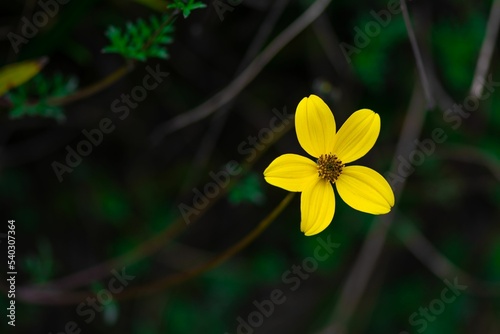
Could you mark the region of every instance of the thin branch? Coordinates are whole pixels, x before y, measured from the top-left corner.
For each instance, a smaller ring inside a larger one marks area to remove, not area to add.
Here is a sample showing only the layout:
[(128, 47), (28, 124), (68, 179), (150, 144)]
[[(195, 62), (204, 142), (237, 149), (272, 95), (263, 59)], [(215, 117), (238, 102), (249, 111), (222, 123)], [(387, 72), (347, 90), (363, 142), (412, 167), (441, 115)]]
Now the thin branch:
[(405, 229), (396, 229), (396, 233), (410, 252), (435, 275), (442, 280), (451, 278), (457, 276), (466, 284), (470, 286), (472, 293), (485, 297), (496, 297), (500, 295), (500, 283), (496, 282), (488, 282), (477, 279), (454, 264), (435, 247), (416, 227), (403, 217), (398, 223), (404, 224)]
[[(260, 235), (278, 216), (287, 206), (293, 198), (296, 193), (289, 193), (270, 214), (265, 217), (253, 230), (228, 249), (216, 257), (188, 271), (167, 276), (152, 282), (138, 286), (130, 287), (122, 293), (112, 296), (116, 300), (136, 298), (155, 293), (173, 285), (181, 283), (198, 276), (222, 264), (234, 256), (246, 247)], [(34, 289), (28, 287), (18, 289), (18, 299), (33, 304), (56, 305), (78, 304), (90, 297), (95, 297), (95, 293), (89, 291), (85, 292), (73, 292), (69, 293), (65, 292), (57, 291)]]
[(279, 215), (288, 205), (296, 193), (289, 193), (270, 214), (263, 219), (255, 228), (237, 243), (232, 246), (223, 253), (210, 261), (199, 266), (187, 272), (181, 273), (164, 278), (126, 291), (121, 296), (120, 294), (119, 299), (124, 299), (135, 298), (151, 294), (155, 292), (163, 290), (172, 285), (177, 284), (197, 276), (212, 269), (228, 260), (245, 248), (259, 236)]
[[(374, 270), (376, 262), (382, 251), (385, 239), (391, 223), (394, 219), (395, 213), (389, 215), (383, 216), (377, 219), (374, 227), (366, 238), (359, 255), (347, 278), (342, 290), (340, 298), (334, 313), (332, 324), (320, 333), (329, 334), (333, 333), (337, 334), (346, 332), (346, 326), (349, 320), (353, 315), (357, 305), (360, 301), (364, 291)], [(411, 28), (406, 6), (403, 6), (404, 1), (401, 0), (410, 39), (413, 40), (412, 45), (419, 68), (422, 83), (426, 92), (425, 95), (430, 97), (429, 87), (426, 74), (428, 72), (433, 80), (433, 87), (439, 88), (441, 97), (439, 103), (441, 109), (445, 110), (454, 102), (445, 92), (433, 71), (427, 72), (423, 66), (422, 58), (417, 46), (413, 31)], [(402, 155), (407, 156), (404, 152), (409, 153), (414, 146), (414, 142), (408, 142), (408, 139), (412, 140), (416, 137), (410, 138), (402, 131), (395, 157)], [(424, 108), (409, 108), (405, 122), (412, 131), (418, 135), (421, 131), (422, 127), (422, 123), (414, 124), (411, 127), (411, 118), (422, 119), (414, 113), (419, 109)], [(403, 188), (406, 181), (406, 177), (395, 190), (396, 199)], [(393, 162), (392, 170), (395, 171), (396, 164)], [(493, 292), (488, 289), (488, 293)], [(407, 126), (403, 126), (404, 130)], [(406, 135), (406, 139), (402, 138)]]
[[(386, 237), (395, 215), (394, 211), (389, 214), (375, 218), (375, 222), (372, 229), (367, 236), (358, 256), (348, 275), (342, 288), (340, 297), (333, 312), (331, 324), (320, 333), (328, 334), (333, 333), (337, 334), (346, 332), (346, 327), (362, 297), (369, 280), (375, 269), (376, 263), (382, 252)], [(421, 92), (418, 85), (416, 85), (402, 128), (392, 164), (391, 170), (396, 174), (399, 164), (397, 158), (401, 156), (407, 156), (415, 147), (414, 138), (418, 137), (422, 130), (426, 107), (422, 104)], [(406, 5), (403, 0), (401, 2), (409, 36), (415, 56), (420, 75), (420, 81), (428, 104), (427, 109), (434, 105), (434, 101), (430, 89), (422, 59), (410, 21)], [(406, 176), (397, 185), (393, 185), (395, 197), (399, 198), (406, 181)]]
[(490, 155), (485, 152), (483, 152), (476, 147), (472, 146), (463, 147), (445, 150), (442, 149), (438, 151), (441, 158), (465, 162), (469, 163), (483, 166), (488, 169), (498, 182), (500, 182), (500, 162), (492, 155)]
[[(374, 219), (373, 227), (365, 239), (356, 261), (352, 267), (342, 287), (339, 299), (331, 317), (331, 324), (320, 332), (322, 334), (339, 334), (347, 332), (345, 328), (356, 309), (361, 299), (375, 268), (376, 263), (382, 252), (386, 237), (395, 215), (395, 207), (390, 214), (379, 216)], [(419, 134), (422, 128), (425, 114), (421, 111), (425, 109), (423, 104), (422, 94), (418, 84), (416, 84), (400, 135), (400, 139), (398, 143), (392, 164), (391, 170), (396, 173), (398, 168), (399, 163), (397, 157), (402, 156), (406, 156), (415, 148), (414, 133)], [(401, 182), (396, 185), (392, 185), (396, 199), (398, 199), (406, 182), (406, 177)]]
[(127, 64), (119, 68), (107, 76), (96, 82), (86, 87), (81, 89), (74, 93), (70, 95), (59, 98), (53, 98), (48, 101), (49, 104), (58, 106), (65, 105), (75, 102), (75, 101), (83, 99), (95, 94), (107, 88), (122, 78), (127, 74), (134, 68), (135, 62), (131, 61), (128, 61)]
[[(131, 264), (156, 252), (166, 245), (166, 243), (183, 231), (186, 226), (186, 223), (182, 216), (178, 219), (154, 237), (148, 239), (132, 250), (115, 258), (109, 259), (92, 267), (80, 271), (36, 287), (26, 287), (34, 294), (38, 291), (43, 294), (43, 289), (49, 289), (53, 291), (58, 290), (61, 295), (66, 290), (76, 288), (85, 285), (109, 275), (112, 268), (119, 268)], [(263, 149), (259, 150), (252, 159), (241, 164), (242, 168), (242, 172), (230, 180), (229, 184), (218, 193), (198, 214), (192, 217), (189, 223), (192, 224), (196, 222), (232, 188), (253, 166), (267, 151), (273, 144), (294, 127), (294, 122), (292, 121), (287, 124), (283, 130), (275, 134), (271, 142), (266, 144)]]
[[(107, 88), (122, 78), (133, 70), (137, 62), (135, 59), (127, 59), (126, 64), (100, 80), (84, 88), (83, 88), (72, 94), (61, 98), (55, 98), (48, 100), (49, 104), (59, 106), (68, 104), (91, 96)], [(172, 23), (179, 11), (177, 11), (166, 19), (153, 33), (146, 43), (142, 47), (143, 50), (147, 50), (165, 27), (169, 24)]]
[(403, 16), (407, 30), (408, 35), (412, 48), (415, 58), (417, 66), (427, 102), (427, 109), (433, 109), (435, 106), (435, 101), (430, 87), (425, 68), (417, 41), (411, 22), (408, 11), (407, 5), (405, 0), (400, 0)]
[[(48, 283), (32, 288), (42, 291), (46, 288), (53, 290), (61, 290), (60, 293), (64, 293), (64, 290), (79, 287), (102, 278), (108, 276), (113, 268), (119, 268), (131, 263), (133, 263), (154, 253), (166, 245), (165, 244), (183, 231), (185, 227), (185, 223), (183, 219), (179, 218), (172, 224), (167, 227), (159, 234), (147, 240), (132, 250), (126, 253), (93, 266)], [(193, 220), (198, 219), (195, 216)]]
[(253, 59), (257, 56), (259, 51), (260, 51), (272, 32), (277, 22), (284, 10), (289, 0), (278, 0), (273, 3), (271, 7), (268, 11), (269, 13), (264, 20), (261, 25), (259, 29), (256, 33), (245, 54), (236, 72), (240, 74), (251, 61)]
[(323, 12), (314, 22), (312, 26), (320, 44), (333, 67), (341, 77), (353, 81), (354, 79), (352, 64), (349, 64), (344, 56), (340, 47), (340, 41), (327, 15)]
[[(201, 173), (207, 163), (208, 157), (210, 157), (222, 130), (227, 120), (230, 111), (234, 102), (234, 100), (217, 111), (211, 120), (211, 124), (200, 142), (200, 146), (195, 155), (190, 169), (187, 174), (186, 181), (181, 187), (181, 192), (184, 192), (199, 180)], [(258, 53), (268, 39), (277, 21), (281, 15), (289, 0), (277, 0), (272, 6), (267, 15), (249, 46), (234, 75), (235, 78), (242, 72), (249, 63)]]
[(500, 0), (495, 0), (492, 6), (489, 17), (485, 35), (477, 61), (474, 75), (470, 90), (470, 95), (478, 97), (481, 95), (484, 88), (484, 83), (486, 79), (487, 72), (490, 66), (491, 61), (500, 26)]
[(332, 0), (316, 0), (307, 10), (283, 31), (256, 57), (240, 75), (229, 83), (226, 87), (209, 99), (200, 105), (168, 121), (156, 129), (151, 137), (151, 141), (155, 144), (159, 143), (166, 135), (171, 133), (203, 119), (214, 113), (218, 109), (230, 101), (248, 85), (260, 72), (276, 55), (279, 51), (315, 20), (326, 8)]

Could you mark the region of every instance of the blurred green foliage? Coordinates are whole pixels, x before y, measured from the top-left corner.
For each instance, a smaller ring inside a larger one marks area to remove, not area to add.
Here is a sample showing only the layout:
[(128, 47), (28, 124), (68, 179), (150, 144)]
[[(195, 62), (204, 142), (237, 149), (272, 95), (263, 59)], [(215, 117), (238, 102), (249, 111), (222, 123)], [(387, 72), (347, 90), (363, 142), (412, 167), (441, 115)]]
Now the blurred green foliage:
[(179, 9), (183, 14), (184, 18), (186, 18), (190, 15), (193, 10), (202, 8), (206, 8), (208, 6), (202, 2), (194, 0), (174, 0), (174, 3), (168, 5), (167, 8), (172, 9)]
[(437, 63), (444, 77), (446, 85), (455, 91), (459, 91), (470, 84), (475, 70), (476, 62), (484, 35), (486, 30), (484, 17), (476, 12), (471, 12), (467, 17), (458, 22), (454, 21), (444, 22), (432, 30), (432, 36), (433, 46), (436, 51), (436, 57)]
[(53, 118), (61, 122), (65, 120), (65, 116), (62, 107), (50, 103), (51, 99), (64, 97), (69, 95), (77, 89), (78, 85), (78, 79), (74, 76), (67, 77), (59, 72), (49, 77), (40, 73), (26, 83), (12, 90), (7, 93), (7, 99), (11, 105), (9, 115), (12, 118), (19, 118), (25, 116), (39, 116)]
[[(331, 56), (338, 47), (330, 38), (353, 45), (357, 27), (362, 30), (374, 19), (371, 12), (387, 9), (387, 2), (334, 1), (325, 13), (326, 23), (311, 26), (281, 50), (245, 90), (235, 98), (226, 118), (204, 120), (170, 135), (156, 147), (149, 146), (149, 137), (158, 125), (201, 104), (227, 85), (271, 9), (271, 2), (244, 2), (225, 12), (222, 23), (210, 2), (178, 1), (144, 6), (145, 1), (121, 2), (69, 2), (14, 56), (23, 59), (45, 55), (52, 59), (44, 73), (11, 92), (0, 102), (8, 105), (0, 137), (2, 145), (0, 191), (5, 216), (18, 220), (20, 273), (18, 285), (45, 284), (137, 249), (182, 218), (177, 204), (194, 202), (192, 188), (203, 189), (204, 183), (187, 186), (186, 175), (201, 174), (198, 179), (209, 179), (204, 170), (248, 157), (233, 151), (248, 136), (269, 125), (271, 106), (286, 105), (292, 112), (301, 98), (315, 92), (314, 82), (319, 82), (339, 125), (356, 109), (368, 107), (380, 113), (383, 128), (375, 147), (362, 162), (382, 173), (389, 169), (418, 74), (402, 16), (398, 14), (348, 62)], [(274, 289), (283, 289), (287, 299), (254, 333), (313, 333), (329, 322), (347, 276), (369, 232), (381, 220), (348, 208), (337, 195), (334, 221), (319, 237), (340, 244), (293, 292), (283, 280), (283, 274), (313, 255), (320, 242), (316, 237), (305, 238), (300, 231), (300, 199), (298, 195), (289, 206), (258, 239), (227, 262), (198, 277), (137, 299), (111, 301), (90, 325), (75, 313), (76, 305), (49, 306), (18, 302), (19, 331), (29, 333), (60, 332), (68, 320), (75, 320), (86, 333), (236, 333), (238, 316), (245, 319), (256, 310), (253, 302), (265, 300)], [(423, 132), (414, 140), (429, 138), (435, 128), (443, 128), (448, 138), (412, 172), (397, 203), (396, 219), (361, 304), (352, 321), (349, 333), (418, 333), (408, 318), (438, 297), (445, 285), (402, 243), (421, 233), (450, 261), (479, 280), (500, 281), (499, 177), (500, 155), (500, 95), (496, 90), (455, 130), (444, 119), (440, 106), (426, 113)], [(216, 257), (246, 235), (277, 205), (287, 192), (269, 186), (262, 178), (262, 171), (274, 157), (287, 152), (301, 153), (293, 129), (270, 148), (224, 197), (174, 239), (185, 248), (167, 245), (159, 252), (126, 267), (136, 278), (129, 288), (148, 284)], [(439, 79), (454, 102), (462, 104), (469, 90), (492, 2), (477, 3), (456, 1), (426, 3), (407, 1), (413, 20), (429, 20), (428, 32), (415, 25), (423, 51), (430, 56)], [(86, 87), (123, 65), (122, 57), (168, 68), (171, 77), (134, 108), (123, 122), (60, 184), (54, 176), (49, 164), (65, 159), (65, 146), (75, 147), (82, 138), (81, 130), (94, 128), (103, 117), (116, 118), (109, 104), (142, 83), (145, 73), (138, 68), (106, 90), (61, 109), (49, 103), (51, 99), (74, 94), (80, 81)], [(452, 303), (426, 327), (425, 333), (474, 333), (487, 327), (491, 333), (499, 332), (500, 302), (498, 296), (477, 296), (471, 288)], [(263, 45), (285, 28), (314, 1), (289, 2)], [(13, 30), (24, 10), (19, 2), (0, 4), (8, 28)], [(200, 144), (219, 130), (212, 152), (199, 152)], [(498, 45), (489, 70), (496, 82), (499, 77)], [(106, 287), (108, 276), (89, 286), (95, 293)], [(174, 21), (171, 13), (157, 14), (167, 8), (191, 19)], [(336, 71), (340, 67), (352, 73), (353, 79)], [(210, 162), (193, 164), (204, 153)], [(8, 60), (10, 44), (0, 52)], [(8, 301), (2, 296), (0, 306), (5, 309)], [(3, 321), (0, 326), (2, 332), (10, 330)]]
[(141, 61), (145, 61), (149, 58), (155, 57), (162, 59), (168, 59), (169, 55), (165, 45), (171, 44), (173, 40), (172, 34), (174, 30), (172, 17), (167, 14), (160, 16), (151, 16), (149, 22), (140, 18), (134, 23), (128, 22), (123, 31), (115, 26), (110, 26), (106, 32), (106, 35), (111, 43), (102, 50), (106, 53), (117, 53), (127, 59), (133, 59)]
[(259, 205), (265, 201), (265, 196), (262, 190), (261, 177), (256, 173), (253, 172), (238, 182), (229, 192), (228, 199), (231, 203), (236, 204), (247, 202)]

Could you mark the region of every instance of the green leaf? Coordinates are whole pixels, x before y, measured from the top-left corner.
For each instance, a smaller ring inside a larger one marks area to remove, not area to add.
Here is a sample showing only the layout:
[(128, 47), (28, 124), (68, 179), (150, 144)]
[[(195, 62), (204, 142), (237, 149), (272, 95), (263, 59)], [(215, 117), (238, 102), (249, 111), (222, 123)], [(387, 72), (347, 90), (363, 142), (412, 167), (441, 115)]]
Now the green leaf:
[(47, 62), (47, 58), (42, 58), (35, 60), (30, 60), (7, 65), (0, 68), (0, 97), (6, 92), (13, 88), (20, 86), (34, 77), (40, 72)]
[(123, 30), (114, 26), (110, 26), (106, 31), (106, 35), (110, 41), (110, 45), (106, 46), (102, 49), (102, 53), (117, 53), (128, 59), (133, 59), (141, 61), (145, 61), (149, 58), (157, 57), (155, 58), (167, 59), (169, 54), (166, 49), (166, 45), (172, 43), (173, 39), (172, 34), (174, 30), (173, 25), (173, 20), (162, 27), (163, 22), (167, 22), (172, 19), (167, 15), (162, 15), (160, 19), (154, 15), (147, 21), (140, 18), (134, 23), (129, 21)]
[(263, 203), (265, 198), (261, 187), (260, 178), (256, 173), (251, 173), (246, 177), (236, 184), (231, 190), (228, 197), (229, 201), (234, 204), (238, 204), (248, 202), (259, 205)]
[(65, 118), (62, 107), (52, 105), (48, 102), (53, 98), (60, 98), (71, 94), (78, 88), (78, 81), (76, 77), (67, 77), (57, 72), (51, 77), (44, 76), (43, 74), (39, 74), (30, 81), (15, 89), (6, 94), (7, 98), (11, 105), (8, 116), (12, 119), (28, 116), (39, 116), (49, 118), (53, 118), (62, 122)]
[(174, 3), (167, 6), (167, 8), (172, 9), (178, 9), (183, 12), (183, 17), (186, 18), (190, 15), (193, 10), (202, 8), (206, 8), (206, 4), (193, 0), (189, 0), (188, 2), (181, 0), (174, 0)]

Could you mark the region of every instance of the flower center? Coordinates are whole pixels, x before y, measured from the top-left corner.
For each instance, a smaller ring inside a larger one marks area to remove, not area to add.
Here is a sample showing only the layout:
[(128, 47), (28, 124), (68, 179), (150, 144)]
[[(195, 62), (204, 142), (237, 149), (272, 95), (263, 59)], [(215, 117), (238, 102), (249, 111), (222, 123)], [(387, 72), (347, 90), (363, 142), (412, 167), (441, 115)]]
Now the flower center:
[(324, 154), (319, 157), (317, 161), (317, 165), (319, 177), (326, 179), (333, 183), (336, 181), (342, 172), (344, 165), (341, 160), (339, 160), (337, 156), (333, 154)]

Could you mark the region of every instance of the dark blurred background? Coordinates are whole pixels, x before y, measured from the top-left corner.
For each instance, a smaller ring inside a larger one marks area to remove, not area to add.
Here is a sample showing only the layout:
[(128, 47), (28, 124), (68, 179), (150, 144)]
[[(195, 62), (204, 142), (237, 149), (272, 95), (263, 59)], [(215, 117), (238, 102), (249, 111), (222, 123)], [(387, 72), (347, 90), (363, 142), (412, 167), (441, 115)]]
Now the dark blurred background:
[[(230, 101), (205, 118), (163, 132), (166, 124), (210, 99), (233, 81), (267, 45), (308, 9), (314, 1), (209, 1), (186, 18), (176, 16), (172, 43), (167, 46), (169, 58), (135, 62), (131, 71), (105, 89), (62, 106), (63, 119), (30, 114), (12, 118), (5, 97), (0, 126), (0, 193), (2, 200), (1, 233), (7, 233), (9, 218), (16, 221), (16, 327), (8, 326), (6, 288), (7, 237), (0, 234), (2, 293), (0, 299), (1, 333), (240, 333), (334, 333), (327, 329), (342, 319), (344, 333), (500, 333), (500, 209), (500, 106), (497, 34), (490, 43), (494, 53), (484, 61), (493, 84), (487, 85), (477, 106), (465, 116), (452, 110), (452, 105), (473, 101), (470, 92), (488, 23), (499, 22), (499, 2), (485, 1), (408, 1), (408, 8), (428, 81), (423, 86), (401, 10), (395, 1), (335, 1), (310, 25), (289, 41), (238, 93), (228, 95)], [(370, 259), (375, 266), (348, 320), (342, 317), (345, 288), (364, 242), (387, 219), (354, 211), (338, 198), (333, 223), (320, 235), (306, 238), (300, 231), (300, 196), (295, 196), (289, 206), (250, 245), (221, 264), (192, 278), (155, 285), (151, 283), (192, 269), (222, 254), (256, 227), (287, 196), (285, 191), (265, 183), (261, 173), (275, 157), (285, 153), (305, 154), (298, 144), (292, 122), (267, 140), (264, 133), (277, 113), (293, 114), (300, 99), (313, 93), (322, 97), (331, 107), (339, 127), (356, 109), (369, 108), (380, 114), (383, 126), (376, 145), (359, 163), (381, 172), (397, 187), (403, 186), (394, 176), (407, 160), (414, 168), (396, 198), (396, 205), (380, 256)], [(149, 0), (123, 1), (71, 1), (59, 5), (58, 12), (16, 53), (7, 34), (21, 31), (24, 17), (30, 20), (42, 8), (37, 1), (5, 1), (0, 4), (0, 65), (46, 56), (50, 60), (41, 73), (48, 75), (61, 74), (78, 82), (79, 88), (92, 85), (127, 63), (120, 55), (100, 52), (109, 42), (105, 34), (109, 26), (125, 27), (126, 23), (159, 15), (170, 2)], [(233, 177), (231, 186), (220, 189), (220, 196), (189, 217), (194, 221), (186, 225), (179, 204), (194, 206), (193, 199), (230, 161), (252, 165)], [(63, 173), (61, 182), (54, 171), (54, 161), (65, 164), (69, 147), (76, 150), (88, 131), (99, 128), (106, 117), (115, 126), (72, 171)], [(137, 91), (152, 68), (170, 73), (122, 118), (126, 111), (116, 112), (116, 105), (123, 107), (122, 95)], [(447, 138), (416, 162), (415, 141), (431, 140), (435, 129), (442, 129)], [(316, 249), (328, 242), (337, 244), (335, 250), (320, 262)], [(123, 254), (138, 255), (120, 262), (105, 262)], [(94, 307), (86, 296), (91, 291), (99, 298)], [(433, 104), (426, 97), (425, 87), (431, 93)], [(134, 290), (143, 285), (151, 290)]]

